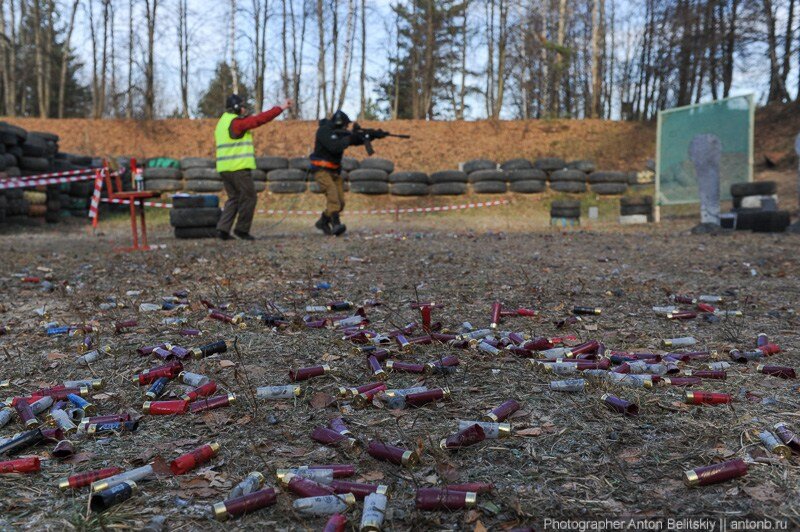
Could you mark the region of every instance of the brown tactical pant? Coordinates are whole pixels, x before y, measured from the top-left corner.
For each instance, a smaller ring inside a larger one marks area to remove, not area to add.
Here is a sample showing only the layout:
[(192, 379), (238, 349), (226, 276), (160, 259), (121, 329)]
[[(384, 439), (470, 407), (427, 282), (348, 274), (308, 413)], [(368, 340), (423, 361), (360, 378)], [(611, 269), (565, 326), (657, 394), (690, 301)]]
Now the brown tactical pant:
[(340, 212), (344, 209), (345, 203), (343, 183), (343, 179), (341, 175), (326, 169), (315, 169), (314, 174), (315, 180), (319, 185), (326, 197), (326, 204), (325, 215), (330, 216)]
[(217, 230), (229, 233), (237, 216), (236, 231), (249, 234), (257, 202), (257, 195), (254, 185), (251, 170), (239, 170), (237, 171), (220, 173), (228, 199), (224, 206), (220, 219), (217, 225)]

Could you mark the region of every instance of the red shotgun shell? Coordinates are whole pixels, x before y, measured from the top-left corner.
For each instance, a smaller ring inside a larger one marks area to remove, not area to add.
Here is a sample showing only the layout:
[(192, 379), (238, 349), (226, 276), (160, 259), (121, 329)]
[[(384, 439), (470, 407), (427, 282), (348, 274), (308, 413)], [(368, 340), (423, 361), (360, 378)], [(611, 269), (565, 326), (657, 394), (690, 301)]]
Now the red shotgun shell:
[(427, 331), (430, 330), (431, 320), (431, 305), (420, 305), (419, 309), (421, 313), (423, 329)]
[(221, 395), (198, 400), (187, 404), (191, 413), (197, 413), (217, 408), (235, 404), (236, 400), (235, 394), (229, 394), (225, 395)]
[(177, 377), (183, 369), (182, 363), (179, 361), (175, 361), (168, 364), (146, 370), (134, 377), (134, 382), (141, 386), (152, 384), (156, 380), (161, 377), (166, 377), (170, 379), (173, 379)]
[(701, 378), (702, 379), (713, 379), (726, 380), (728, 374), (724, 371), (712, 370), (687, 370), (683, 373), (688, 376)]
[(215, 442), (204, 445), (190, 452), (180, 456), (170, 463), (170, 469), (174, 475), (182, 475), (208, 461), (212, 458), (217, 455), (220, 449), (220, 444)]
[(189, 408), (189, 402), (182, 400), (171, 400), (169, 401), (148, 401), (143, 404), (143, 411), (145, 414), (156, 415), (186, 414)]
[(236, 517), (258, 510), (276, 503), (277, 496), (273, 488), (267, 488), (239, 497), (219, 502), (213, 505), (213, 511), (215, 520), (224, 521), (231, 517)]
[(328, 365), (319, 365), (321, 366), (306, 367), (295, 370), (294, 369), (289, 371), (289, 378), (291, 382), (303, 381), (315, 377), (323, 375), (331, 370)]
[(350, 477), (355, 475), (355, 466), (352, 464), (324, 464), (322, 465), (315, 465), (305, 466), (309, 469), (328, 469), (333, 470), (333, 478), (341, 478)]
[(332, 429), (324, 427), (316, 427), (312, 432), (310, 436), (313, 440), (327, 445), (336, 446), (343, 443), (351, 448), (357, 445), (358, 441), (354, 438), (348, 437)]
[(355, 388), (339, 387), (338, 392), (341, 397), (352, 397), (369, 390), (377, 387), (386, 386), (380, 382), (373, 382)]
[(333, 488), (295, 474), (287, 473), (281, 480), (285, 485), (288, 490), (302, 497), (324, 496), (333, 494)]
[(757, 365), (757, 371), (763, 374), (777, 377), (785, 379), (796, 379), (796, 372), (794, 368), (782, 366), (762, 365)]
[(451, 394), (449, 388), (439, 388), (417, 393), (407, 395), (405, 399), (407, 405), (417, 406), (421, 406), (428, 403), (443, 399), (449, 399)]
[(599, 347), (599, 342), (595, 340), (592, 340), (571, 348), (570, 347), (570, 351), (573, 356), (586, 353), (592, 353), (596, 352)]
[(454, 491), (471, 492), (479, 494), (485, 493), (489, 493), (494, 490), (494, 484), (486, 482), (467, 482), (469, 483), (455, 484), (450, 484), (445, 486), (445, 489), (449, 491)]
[(0, 474), (13, 473), (31, 473), (40, 471), (41, 466), (39, 457), (36, 456), (32, 457), (28, 457), (7, 461), (0, 462)]
[(390, 445), (374, 440), (369, 442), (367, 449), (368, 454), (377, 459), (390, 462), (398, 465), (411, 466), (415, 465), (420, 461), (417, 452)]
[(342, 494), (351, 493), (355, 496), (357, 500), (362, 500), (371, 493), (380, 493), (385, 495), (388, 491), (388, 486), (382, 485), (360, 483), (350, 482), (338, 480), (334, 480), (330, 485), (336, 494)]
[(763, 352), (766, 355), (772, 355), (777, 354), (781, 352), (781, 348), (777, 345), (772, 343), (766, 343), (766, 344), (758, 346), (756, 349)]
[(462, 447), (470, 446), (485, 440), (486, 436), (482, 427), (476, 423), (452, 435), (445, 439), (441, 440), (440, 445), (441, 448), (450, 450), (459, 449)]
[(337, 513), (330, 516), (322, 531), (323, 532), (344, 532), (347, 522), (347, 518), (343, 515)]
[(697, 385), (702, 383), (702, 379), (698, 377), (666, 377), (661, 380), (667, 385), (676, 386), (692, 386)]
[(387, 379), (388, 375), (383, 369), (380, 363), (376, 357), (370, 356), (368, 359), (369, 366), (373, 373), (373, 377), (383, 381)]
[(777, 436), (782, 442), (796, 453), (800, 454), (800, 438), (791, 431), (784, 422), (779, 422), (773, 427)]
[(454, 491), (446, 489), (426, 488), (422, 488), (417, 490), (415, 502), (417, 509), (424, 510), (454, 510), (472, 507), (477, 503), (477, 493), (473, 492)]
[(115, 322), (115, 331), (118, 335), (128, 329), (139, 326), (137, 320), (126, 320), (128, 321)]
[(494, 302), (492, 306), (491, 313), (491, 321), (490, 328), (496, 329), (500, 321), (500, 314), (502, 310), (502, 304), (499, 302)]
[(722, 393), (695, 391), (687, 391), (685, 397), (686, 402), (689, 404), (693, 404), (697, 405), (702, 404), (723, 404), (730, 403), (732, 399), (731, 395)]
[(26, 427), (34, 427), (39, 425), (39, 421), (36, 417), (32, 410), (29, 402), (25, 399), (21, 399), (13, 406)]
[(508, 400), (485, 415), (483, 420), (494, 422), (504, 421), (506, 419), (512, 414), (521, 408), (521, 406), (516, 400)]
[(374, 387), (367, 390), (353, 397), (353, 405), (358, 408), (364, 408), (371, 404), (374, 397), (379, 393), (387, 389), (386, 385), (382, 384), (380, 386)]
[(742, 459), (737, 459), (729, 461), (685, 471), (684, 476), (684, 481), (686, 485), (692, 487), (713, 484), (744, 476), (748, 470), (747, 464)]
[(391, 371), (395, 371), (416, 374), (421, 374), (425, 372), (425, 366), (422, 364), (418, 364), (408, 363), (400, 361), (388, 360), (386, 363), (386, 369)]
[(58, 487), (62, 490), (71, 489), (76, 489), (88, 486), (94, 482), (103, 479), (122, 473), (124, 470), (118, 467), (110, 467), (107, 468), (81, 473), (73, 475), (63, 480), (59, 481)]
[(344, 436), (352, 435), (352, 433), (347, 426), (344, 421), (340, 416), (329, 421), (329, 425), (331, 429), (335, 431)]
[(201, 397), (207, 397), (214, 393), (217, 389), (217, 385), (215, 381), (211, 381), (188, 392), (182, 396), (182, 399), (189, 401), (194, 401)]

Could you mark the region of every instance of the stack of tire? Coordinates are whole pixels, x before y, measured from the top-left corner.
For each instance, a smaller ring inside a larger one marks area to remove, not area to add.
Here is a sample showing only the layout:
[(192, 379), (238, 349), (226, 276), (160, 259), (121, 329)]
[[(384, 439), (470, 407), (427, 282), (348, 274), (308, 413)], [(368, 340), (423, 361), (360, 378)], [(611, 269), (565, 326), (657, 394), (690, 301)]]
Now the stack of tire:
[(430, 181), (428, 174), (421, 172), (393, 172), (388, 177), (390, 185), (390, 194), (397, 196), (425, 196), (429, 195)]
[[(67, 208), (73, 217), (83, 218), (87, 216), (90, 205), (90, 198), (93, 192), (93, 181), (79, 181), (70, 183), (68, 192), (69, 198), (65, 205), (61, 205), (62, 209)], [(60, 196), (60, 203), (64, 198)]]
[(606, 171), (596, 171), (588, 174), (588, 179), (592, 192), (598, 195), (623, 195), (628, 189), (628, 185), (630, 181), (630, 175), (624, 172)]
[(570, 227), (580, 225), (580, 219), (581, 205), (579, 200), (556, 200), (552, 202), (550, 211), (551, 223), (552, 226)]
[(270, 193), (275, 194), (284, 194), (303, 193), (306, 189), (306, 181), (308, 178), (310, 163), (307, 158), (300, 157), (289, 159), (281, 157), (261, 157), (257, 159), (257, 168), (262, 171), (266, 172), (267, 187)]
[(216, 226), (219, 220), (221, 213), (218, 196), (210, 194), (194, 195), (177, 194), (172, 197), (172, 208), (170, 212), (170, 223), (174, 230), (175, 237), (181, 239), (213, 238), (217, 236)]
[(550, 189), (557, 192), (568, 193), (584, 193), (586, 190), (586, 173), (576, 168), (569, 168), (566, 161), (560, 158), (554, 157), (546, 157), (537, 159), (534, 163), (534, 168), (547, 173), (549, 182)]
[(429, 191), (429, 195), (461, 195), (467, 193), (468, 183), (468, 177), (466, 173), (460, 170), (445, 170), (430, 174), (429, 179), (430, 184)]
[(478, 159), (465, 162), (461, 166), (474, 193), (485, 194), (505, 193), (507, 189), (506, 177), (503, 171), (499, 170), (496, 162), (483, 159)]
[(30, 206), (28, 202), (24, 197), (24, 190), (19, 188), (7, 189), (5, 192), (6, 203), (5, 214), (5, 222), (9, 224), (24, 224), (27, 220)]
[(620, 213), (619, 222), (624, 225), (649, 223), (653, 221), (653, 196), (629, 196), (620, 198)]
[(500, 167), (503, 171), (509, 184), (509, 190), (516, 193), (531, 194), (544, 192), (546, 189), (547, 174), (542, 170), (534, 167), (532, 163), (526, 159), (513, 159), (503, 163)]
[(143, 171), (144, 189), (148, 191), (165, 192), (174, 192), (182, 190), (183, 186), (180, 162), (174, 159), (160, 157), (149, 159)]
[(350, 188), (352, 192), (360, 194), (373, 195), (388, 194), (390, 190), (389, 187), (389, 175), (394, 173), (394, 163), (388, 160), (379, 158), (369, 158), (361, 161), (359, 168), (349, 172)]
[(221, 178), (215, 167), (215, 161), (209, 158), (193, 157), (181, 158), (180, 165), (181, 173), (184, 180), (182, 190), (190, 192), (204, 193), (209, 192), (219, 192), (223, 190), (223, 186)]
[(784, 232), (790, 224), (790, 212), (778, 210), (777, 186), (774, 181), (757, 181), (759, 182), (736, 183), (731, 186), (731, 194), (733, 198), (733, 227), (738, 230), (751, 230), (755, 232)]

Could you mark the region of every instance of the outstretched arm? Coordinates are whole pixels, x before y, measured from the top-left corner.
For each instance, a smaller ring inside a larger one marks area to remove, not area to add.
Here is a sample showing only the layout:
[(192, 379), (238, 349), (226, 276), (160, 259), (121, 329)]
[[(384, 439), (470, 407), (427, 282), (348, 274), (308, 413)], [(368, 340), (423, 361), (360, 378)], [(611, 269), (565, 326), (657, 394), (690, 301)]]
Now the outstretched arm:
[(291, 107), (292, 101), (288, 100), (282, 105), (276, 106), (268, 110), (258, 114), (234, 119), (231, 123), (230, 131), (232, 138), (240, 138), (247, 131), (254, 129), (271, 121), (281, 114), (285, 110)]

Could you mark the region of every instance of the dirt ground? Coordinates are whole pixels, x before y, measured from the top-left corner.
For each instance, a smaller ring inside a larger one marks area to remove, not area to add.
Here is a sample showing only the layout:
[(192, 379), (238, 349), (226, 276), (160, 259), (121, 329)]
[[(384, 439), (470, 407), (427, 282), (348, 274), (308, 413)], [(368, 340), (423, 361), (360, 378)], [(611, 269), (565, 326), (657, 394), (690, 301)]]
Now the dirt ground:
[[(372, 329), (385, 333), (421, 318), (409, 305), (416, 300), (441, 302), (432, 317), (453, 331), (467, 320), (477, 327), (488, 326), (492, 301), (538, 310), (538, 318), (506, 318), (500, 328), (538, 336), (575, 335), (578, 341), (601, 340), (610, 350), (664, 353), (661, 339), (691, 335), (698, 339), (696, 349), (717, 351), (712, 360), (727, 360), (730, 348), (751, 349), (761, 331), (784, 349), (768, 363), (793, 366), (800, 343), (797, 312), (800, 299), (798, 236), (739, 233), (716, 236), (689, 236), (694, 219), (678, 217), (658, 226), (622, 228), (608, 221), (610, 207), (601, 208), (601, 220), (567, 232), (547, 227), (542, 201), (515, 199), (511, 205), (438, 215), (346, 216), (351, 229), (343, 239), (323, 238), (312, 231), (310, 217), (258, 217), (253, 231), (262, 238), (253, 243), (173, 240), (163, 214), (151, 216), (152, 241), (165, 247), (139, 255), (114, 252), (127, 238), (124, 218), (102, 224), (98, 236), (77, 225), (59, 225), (57, 231), (28, 229), (0, 234), (0, 322), (12, 330), (0, 339), (0, 380), (11, 379), (4, 396), (21, 394), (71, 378), (100, 377), (107, 383), (92, 399), (101, 413), (130, 412), (140, 416), (144, 390), (130, 383), (131, 376), (160, 362), (136, 354), (137, 347), (167, 342), (191, 348), (220, 338), (236, 342), (237, 349), (185, 365), (187, 370), (207, 375), (238, 399), (235, 406), (187, 416), (143, 416), (138, 431), (105, 438), (74, 438), (78, 455), (64, 463), (52, 458), (48, 444), (31, 449), (44, 460), (40, 474), (0, 476), (0, 528), (51, 530), (140, 529), (162, 516), (168, 530), (320, 530), (327, 519), (293, 512), (294, 495), (281, 488), (276, 505), (221, 526), (210, 518), (210, 508), (250, 471), (261, 470), (274, 487), (276, 468), (323, 463), (354, 463), (358, 479), (391, 486), (387, 530), (504, 530), (525, 525), (544, 530), (545, 519), (762, 518), (782, 519), (790, 529), (800, 529), (800, 458), (780, 459), (764, 450), (756, 434), (782, 421), (800, 434), (800, 391), (796, 382), (756, 373), (756, 364), (732, 364), (726, 381), (707, 380), (695, 389), (731, 393), (732, 405), (685, 406), (680, 387), (627, 388), (592, 379), (584, 393), (551, 392), (547, 385), (555, 378), (526, 360), (506, 353), (494, 356), (441, 344), (416, 346), (393, 357), (420, 363), (455, 354), (462, 361), (454, 375), (425, 377), (427, 387), (449, 386), (453, 400), (415, 409), (393, 411), (373, 406), (359, 411), (334, 398), (338, 387), (359, 385), (373, 380), (364, 360), (336, 329), (306, 329), (301, 322), (306, 305), (345, 299), (358, 303), (375, 298), (383, 304), (365, 309)], [(87, 510), (88, 491), (60, 492), (56, 482), (73, 473), (110, 466), (134, 468), (160, 457), (167, 461), (212, 440), (222, 444), (218, 458), (181, 477), (164, 476), (142, 483), (136, 496), (100, 515)], [(421, 452), (420, 465), (407, 469), (376, 460), (365, 453), (325, 447), (309, 439), (311, 430), (342, 414), (358, 439), (379, 439)], [(513, 397), (523, 408), (511, 419), (514, 435), (452, 452), (439, 449), (439, 440), (457, 431), (457, 419), (470, 420)], [(477, 509), (424, 513), (414, 508), (414, 488), (472, 481), (494, 482), (494, 492), (479, 496)], [(742, 310), (742, 319), (670, 321), (650, 310), (673, 294), (721, 294), (724, 308)], [(47, 337), (41, 322), (99, 323), (96, 344), (112, 346), (112, 354), (85, 369), (74, 364), (81, 337)], [(230, 312), (254, 313), (278, 304), (294, 322), (290, 327), (275, 330), (249, 318), (246, 330), (209, 319), (200, 299), (230, 304)], [(685, 470), (739, 457), (750, 463), (747, 477), (693, 490), (680, 481)], [(302, 383), (304, 393), (295, 401), (255, 400), (257, 386), (288, 384), (289, 368), (329, 363), (333, 373)], [(137, 312), (140, 302), (156, 302), (178, 290), (189, 291), (190, 308), (180, 311)], [(600, 398), (608, 392), (639, 404), (641, 415), (628, 419), (605, 409)], [(575, 305), (602, 307), (603, 313), (563, 330), (555, 327)], [(187, 339), (160, 322), (167, 316), (184, 316), (203, 336)], [(56, 289), (48, 293), (16, 275), (49, 276)], [(413, 374), (391, 373), (388, 385), (399, 388), (419, 383)], [(113, 322), (137, 318), (140, 326), (126, 334), (113, 335)], [(4, 437), (23, 429), (17, 420), (0, 431)], [(108, 297), (115, 297), (120, 308), (99, 310)], [(172, 382), (166, 394), (180, 396), (186, 388)], [(348, 515), (355, 530), (360, 518), (360, 504)], [(702, 369), (706, 362), (693, 362), (680, 369)], [(330, 290), (314, 289), (321, 282), (331, 282)], [(44, 319), (33, 312), (44, 306)]]

